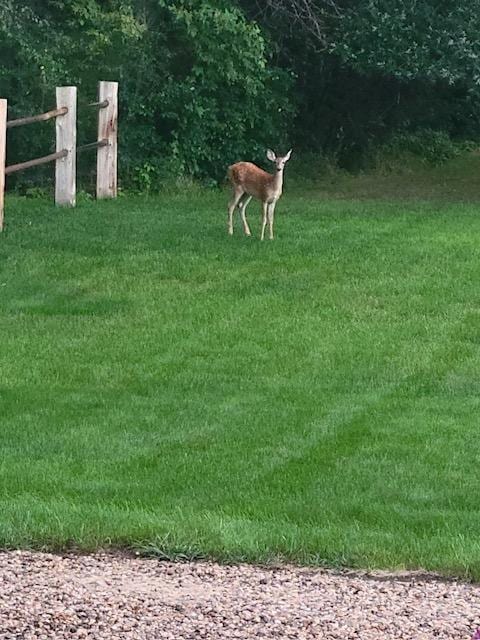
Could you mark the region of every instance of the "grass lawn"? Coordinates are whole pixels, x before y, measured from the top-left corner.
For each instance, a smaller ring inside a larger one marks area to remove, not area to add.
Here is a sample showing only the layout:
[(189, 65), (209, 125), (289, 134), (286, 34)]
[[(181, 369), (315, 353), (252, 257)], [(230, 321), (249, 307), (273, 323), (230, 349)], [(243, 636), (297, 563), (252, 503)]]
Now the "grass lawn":
[(0, 547), (79, 548), (86, 550), (108, 545), (133, 547), (170, 556), (209, 556), (224, 560), (268, 561), (279, 557), (296, 562), (383, 568), (416, 567), (480, 579), (480, 187), (473, 179), (480, 174), (480, 160), (476, 158), (470, 191), (449, 187), (437, 172), (423, 191), (416, 175), (403, 179), (409, 198), (396, 191), (383, 198), (377, 182), (354, 177), (306, 190), (291, 186), (277, 207), (275, 241), (259, 243), (259, 206), (252, 204), (248, 215), (256, 238), (244, 238), (237, 218), (234, 238), (226, 235), (226, 194), (215, 190), (82, 203), (74, 210), (55, 210), (49, 201), (7, 197), (7, 230), (0, 238), (0, 514)]

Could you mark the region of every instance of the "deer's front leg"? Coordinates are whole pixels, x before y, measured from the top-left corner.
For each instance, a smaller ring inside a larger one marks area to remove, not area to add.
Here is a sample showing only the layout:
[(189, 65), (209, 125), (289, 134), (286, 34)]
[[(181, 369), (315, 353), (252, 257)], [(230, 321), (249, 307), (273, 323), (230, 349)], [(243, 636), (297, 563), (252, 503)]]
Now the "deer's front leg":
[(268, 203), (266, 202), (262, 202), (262, 223), (261, 238), (260, 238), (263, 242), (264, 238), (265, 228), (267, 223), (268, 207)]
[(268, 214), (269, 232), (269, 236), (270, 240), (273, 240), (274, 236), (273, 232), (274, 214), (276, 202), (275, 201), (271, 203), (270, 203), (268, 207)]

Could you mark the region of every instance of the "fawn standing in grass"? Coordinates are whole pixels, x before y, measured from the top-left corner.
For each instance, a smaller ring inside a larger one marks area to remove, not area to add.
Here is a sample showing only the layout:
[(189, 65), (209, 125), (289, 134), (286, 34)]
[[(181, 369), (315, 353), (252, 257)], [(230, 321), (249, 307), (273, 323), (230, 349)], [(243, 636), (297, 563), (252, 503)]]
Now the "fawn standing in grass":
[(261, 240), (264, 239), (265, 228), (268, 220), (269, 226), (269, 237), (273, 240), (273, 232), (274, 212), (276, 203), (282, 194), (284, 164), (289, 160), (292, 150), (281, 158), (268, 148), (266, 157), (276, 164), (276, 172), (272, 175), (250, 162), (240, 162), (230, 166), (228, 170), (228, 176), (232, 184), (234, 192), (228, 208), (228, 234), (233, 235), (233, 218), (234, 210), (238, 206), (245, 233), (249, 237), (251, 234), (245, 214), (246, 208), (253, 196), (262, 202), (262, 221)]

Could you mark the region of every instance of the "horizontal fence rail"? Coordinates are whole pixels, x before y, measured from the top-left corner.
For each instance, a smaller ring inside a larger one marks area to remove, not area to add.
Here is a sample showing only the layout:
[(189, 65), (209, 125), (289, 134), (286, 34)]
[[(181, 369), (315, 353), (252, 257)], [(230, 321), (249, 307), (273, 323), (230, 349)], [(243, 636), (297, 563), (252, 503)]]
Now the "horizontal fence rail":
[[(7, 100), (0, 98), (0, 232), (3, 228), (4, 209), (5, 177), (16, 172), (36, 166), (55, 161), (55, 204), (66, 206), (75, 206), (76, 194), (76, 153), (93, 149), (97, 149), (97, 198), (117, 196), (117, 151), (118, 83), (101, 81), (98, 87), (98, 101), (90, 103), (86, 106), (98, 109), (97, 140), (77, 147), (76, 140), (77, 100), (77, 87), (56, 87), (56, 108), (42, 114), (7, 120)], [(6, 151), (7, 129), (47, 121), (55, 118), (56, 142), (56, 151), (45, 156), (6, 166)]]
[(109, 100), (107, 99), (104, 100), (99, 102), (98, 101), (96, 102), (88, 103), (87, 107), (93, 107), (101, 109), (105, 108), (109, 106)]
[(7, 175), (14, 173), (21, 170), (40, 165), (59, 159), (66, 157), (68, 155), (68, 151), (65, 149), (58, 152), (53, 153), (39, 158), (16, 164), (5, 167), (4, 173)]
[(102, 139), (102, 140), (82, 145), (78, 147), (77, 148), (77, 153), (83, 151), (92, 149), (99, 148), (106, 146), (110, 143), (107, 139)]
[(7, 129), (20, 126), (34, 123), (39, 122), (47, 121), (62, 115), (65, 115), (68, 111), (68, 107), (64, 107), (52, 110), (38, 115), (10, 120), (6, 122)]

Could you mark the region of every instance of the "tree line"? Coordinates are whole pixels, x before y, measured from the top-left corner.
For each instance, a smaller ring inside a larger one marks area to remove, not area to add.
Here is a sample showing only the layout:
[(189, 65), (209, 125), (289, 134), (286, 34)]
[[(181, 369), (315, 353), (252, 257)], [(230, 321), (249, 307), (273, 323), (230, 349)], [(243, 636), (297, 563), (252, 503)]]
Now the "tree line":
[[(222, 179), (227, 165), (239, 159), (261, 160), (267, 146), (283, 151), (293, 146), (299, 152), (330, 158), (337, 166), (353, 170), (364, 167), (380, 145), (403, 146), (434, 161), (448, 156), (456, 143), (479, 138), (480, 56), (480, 0), (241, 0), (0, 0), (0, 96), (8, 98), (12, 118), (52, 108), (55, 86), (73, 84), (79, 86), (79, 142), (93, 140), (95, 122), (86, 104), (94, 99), (98, 79), (120, 81), (120, 142), (121, 178), (125, 186), (144, 190), (160, 185), (173, 176), (189, 176), (212, 184)], [(22, 128), (9, 135), (9, 162), (47, 153), (54, 139), (48, 125)], [(41, 170), (17, 181), (41, 180)], [(81, 158), (84, 175), (88, 179), (89, 159)]]

